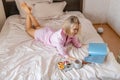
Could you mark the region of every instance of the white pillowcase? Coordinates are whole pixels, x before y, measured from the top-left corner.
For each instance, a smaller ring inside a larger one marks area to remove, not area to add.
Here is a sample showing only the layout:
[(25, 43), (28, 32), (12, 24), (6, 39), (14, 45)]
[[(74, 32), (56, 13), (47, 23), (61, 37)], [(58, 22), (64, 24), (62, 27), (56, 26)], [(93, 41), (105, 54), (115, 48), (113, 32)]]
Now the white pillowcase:
[(32, 11), (34, 16), (40, 18), (41, 19), (45, 19), (56, 18), (63, 14), (64, 12), (63, 11), (66, 5), (66, 2), (64, 1), (62, 2), (58, 2), (50, 3), (44, 2), (46, 3), (36, 3), (34, 7), (33, 6), (33, 11)]
[(21, 9), (20, 5), (22, 2), (26, 2), (29, 6), (33, 7), (34, 4), (44, 2), (50, 2), (50, 3), (54, 1), (52, 0), (15, 0), (17, 7), (21, 16), (21, 17), (25, 17), (26, 16), (24, 11)]

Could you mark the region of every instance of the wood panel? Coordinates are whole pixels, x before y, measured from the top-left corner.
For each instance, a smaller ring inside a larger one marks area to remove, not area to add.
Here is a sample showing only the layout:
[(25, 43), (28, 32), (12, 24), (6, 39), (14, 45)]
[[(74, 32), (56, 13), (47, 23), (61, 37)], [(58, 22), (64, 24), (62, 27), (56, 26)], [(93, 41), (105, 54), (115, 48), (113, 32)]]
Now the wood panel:
[(83, 4), (83, 0), (54, 0), (54, 2), (66, 1), (67, 2), (67, 6), (65, 7), (65, 11), (81, 11), (82, 13)]
[(15, 1), (12, 1), (6, 2), (6, 0), (2, 0), (3, 2), (4, 7), (6, 15), (6, 17), (11, 16), (9, 15), (19, 14), (19, 12), (16, 5)]

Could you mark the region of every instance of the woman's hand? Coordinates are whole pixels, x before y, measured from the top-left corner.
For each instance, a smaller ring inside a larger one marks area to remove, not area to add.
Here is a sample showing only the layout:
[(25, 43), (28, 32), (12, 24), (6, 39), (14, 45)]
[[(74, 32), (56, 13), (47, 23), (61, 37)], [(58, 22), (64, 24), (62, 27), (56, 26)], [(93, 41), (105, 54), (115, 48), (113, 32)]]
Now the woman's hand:
[(73, 61), (78, 60), (76, 58), (69, 56), (67, 59), (71, 61)]
[(82, 44), (82, 46), (86, 46), (88, 44)]
[(88, 45), (86, 44), (82, 44), (82, 46)]

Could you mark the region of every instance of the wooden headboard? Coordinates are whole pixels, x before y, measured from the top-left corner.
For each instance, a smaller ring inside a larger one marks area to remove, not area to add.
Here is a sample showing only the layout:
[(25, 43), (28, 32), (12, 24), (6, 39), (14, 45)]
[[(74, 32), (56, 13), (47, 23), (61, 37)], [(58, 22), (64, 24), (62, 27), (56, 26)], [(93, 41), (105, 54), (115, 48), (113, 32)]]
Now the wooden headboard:
[[(66, 7), (65, 7), (64, 11), (81, 11), (82, 13), (83, 1), (84, 0), (52, 0), (55, 2), (66, 1), (67, 3)], [(19, 12), (16, 5), (15, 1), (11, 1), (1, 0), (3, 1), (4, 9), (5, 9), (6, 17), (11, 16), (9, 15), (19, 14)]]

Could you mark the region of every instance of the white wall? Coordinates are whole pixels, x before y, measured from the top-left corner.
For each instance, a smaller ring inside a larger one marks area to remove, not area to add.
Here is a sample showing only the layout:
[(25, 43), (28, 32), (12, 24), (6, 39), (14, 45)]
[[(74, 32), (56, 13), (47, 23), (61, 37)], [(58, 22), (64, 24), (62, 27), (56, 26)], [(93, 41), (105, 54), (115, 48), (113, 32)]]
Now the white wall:
[(120, 34), (120, 0), (110, 0), (110, 4), (109, 7), (108, 12), (107, 16), (108, 14), (107, 18), (108, 24), (112, 26), (111, 27), (118, 33), (119, 36)]
[(3, 6), (2, 0), (0, 0), (0, 31), (5, 21), (5, 14)]
[(106, 12), (107, 13), (109, 2), (109, 0), (82, 0), (84, 1), (83, 8), (83, 13), (86, 17), (87, 18), (91, 20), (93, 24), (94, 23), (106, 23), (107, 21), (106, 14), (107, 16)]

